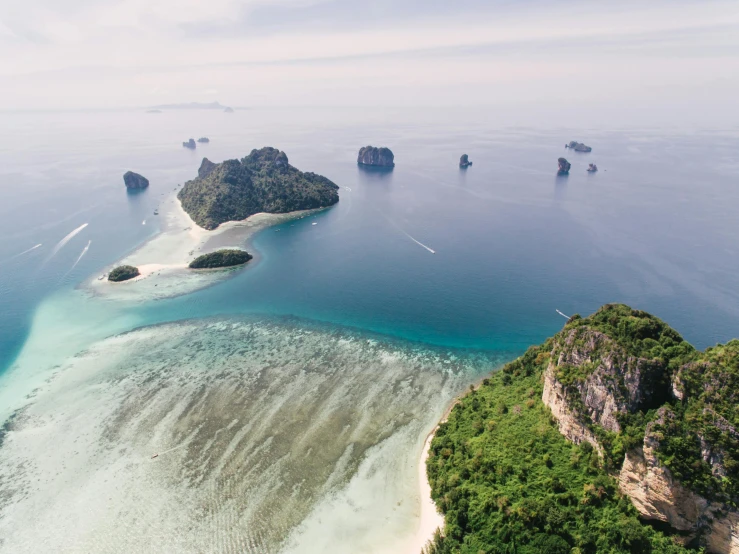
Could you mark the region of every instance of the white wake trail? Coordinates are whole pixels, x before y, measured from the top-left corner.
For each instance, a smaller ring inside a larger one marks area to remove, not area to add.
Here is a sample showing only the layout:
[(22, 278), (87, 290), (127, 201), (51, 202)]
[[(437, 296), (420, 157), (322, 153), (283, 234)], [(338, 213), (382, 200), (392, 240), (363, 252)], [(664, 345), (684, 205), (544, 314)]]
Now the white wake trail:
[(555, 309), (556, 312), (560, 315), (568, 319), (569, 321), (570, 317), (571, 316), (568, 316), (560, 311), (561, 310)]
[(80, 255), (73, 265), (70, 269), (70, 271), (76, 267), (76, 266), (89, 249), (91, 243), (90, 239), (87, 244), (84, 248)]
[(50, 255), (49, 258), (53, 257), (58, 251), (62, 248), (75, 236), (88, 226), (88, 223), (85, 223), (79, 227), (75, 229), (67, 235), (55, 246)]
[(384, 214), (378, 210), (375, 210), (387, 220), (390, 224), (401, 232), (414, 242), (433, 254), (437, 253), (433, 249), (422, 243), (413, 237), (402, 228), (394, 222), (388, 217)]
[(401, 230), (407, 237), (430, 252), (430, 253), (435, 254), (435, 250), (432, 249), (414, 238), (409, 234), (405, 231), (401, 229)]
[(28, 249), (9, 258), (5, 261), (9, 261), (16, 258), (28, 253), (42, 246), (42, 244), (40, 243)]

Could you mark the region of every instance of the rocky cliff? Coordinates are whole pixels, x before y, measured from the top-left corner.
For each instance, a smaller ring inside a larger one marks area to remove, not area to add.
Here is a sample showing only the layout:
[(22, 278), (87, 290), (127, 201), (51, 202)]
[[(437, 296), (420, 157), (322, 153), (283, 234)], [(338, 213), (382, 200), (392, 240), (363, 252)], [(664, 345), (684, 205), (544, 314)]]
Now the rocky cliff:
[(370, 166), (385, 168), (390, 168), (394, 167), (394, 155), (392, 151), (385, 147), (364, 146), (359, 150), (357, 162), (359, 165)]
[(542, 401), (550, 410), (561, 434), (576, 444), (591, 443), (612, 473), (618, 477), (619, 487), (645, 520), (662, 522), (681, 533), (686, 544), (703, 544), (709, 552), (739, 554), (739, 513), (736, 509), (739, 498), (739, 435), (734, 422), (739, 382), (739, 340), (697, 353), (663, 322), (647, 314), (611, 304), (585, 320), (573, 319), (554, 339), (549, 364), (543, 376), (544, 383)]
[(223, 222), (242, 220), (258, 212), (280, 213), (331, 206), (339, 201), (338, 186), (325, 177), (309, 172), (303, 172), (290, 165), (286, 153), (274, 148), (267, 147), (254, 151), (240, 160), (227, 160), (217, 165), (204, 158), (196, 179), (187, 182), (178, 194), (183, 208), (199, 226), (212, 230)]
[(571, 164), (564, 158), (560, 157), (559, 159), (558, 157), (558, 174), (561, 175), (567, 175), (569, 172), (571, 168)]

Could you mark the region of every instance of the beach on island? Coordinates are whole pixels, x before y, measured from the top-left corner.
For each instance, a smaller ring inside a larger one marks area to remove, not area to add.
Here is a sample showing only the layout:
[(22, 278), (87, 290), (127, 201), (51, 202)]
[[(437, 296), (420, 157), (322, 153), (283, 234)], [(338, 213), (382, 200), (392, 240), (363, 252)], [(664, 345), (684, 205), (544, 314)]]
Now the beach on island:
[[(189, 263), (198, 256), (223, 248), (246, 248), (254, 235), (265, 228), (308, 216), (321, 210), (304, 210), (278, 214), (268, 213), (257, 213), (244, 220), (223, 223), (213, 230), (207, 230), (197, 225), (183, 209), (177, 196), (173, 194), (163, 203), (161, 231), (130, 254), (88, 279), (82, 286), (96, 295), (111, 299), (139, 301), (171, 297), (189, 293), (212, 284), (229, 276), (234, 269), (198, 271), (188, 269)], [(106, 279), (109, 271), (118, 265), (129, 265), (139, 268), (140, 275), (127, 281), (111, 282)], [(251, 266), (258, 262), (258, 255), (248, 265)]]

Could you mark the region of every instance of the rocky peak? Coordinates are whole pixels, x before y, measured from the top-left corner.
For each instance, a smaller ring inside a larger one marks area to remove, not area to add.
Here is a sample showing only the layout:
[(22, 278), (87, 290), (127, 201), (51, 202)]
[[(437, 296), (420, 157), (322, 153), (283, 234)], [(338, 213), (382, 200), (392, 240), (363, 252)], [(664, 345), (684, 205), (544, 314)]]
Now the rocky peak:
[(558, 174), (561, 175), (565, 175), (569, 173), (571, 166), (571, 164), (564, 158), (560, 157), (559, 159), (558, 157)]
[(218, 165), (203, 157), (200, 168), (198, 170), (198, 177), (203, 178), (210, 174)]

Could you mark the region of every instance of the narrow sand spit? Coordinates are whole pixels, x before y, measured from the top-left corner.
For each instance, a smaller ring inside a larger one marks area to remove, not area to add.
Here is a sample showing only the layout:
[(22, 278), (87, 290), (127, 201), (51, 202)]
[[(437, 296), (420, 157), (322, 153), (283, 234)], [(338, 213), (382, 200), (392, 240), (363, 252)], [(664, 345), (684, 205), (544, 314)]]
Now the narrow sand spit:
[[(257, 213), (242, 221), (228, 222), (211, 231), (199, 227), (182, 208), (178, 199), (172, 194), (162, 209), (162, 231), (128, 256), (103, 270), (102, 274), (91, 277), (83, 286), (97, 295), (112, 299), (143, 300), (175, 296), (188, 293), (211, 284), (230, 275), (228, 270), (192, 272), (187, 265), (197, 256), (225, 247), (244, 247), (257, 232), (267, 227), (303, 217), (319, 210), (308, 210), (279, 214)], [(132, 265), (139, 268), (140, 277), (120, 283), (112, 283), (107, 280), (107, 273), (117, 265)]]
[(420, 461), (418, 471), (420, 490), (420, 497), (421, 501), (419, 525), (412, 542), (405, 552), (408, 554), (419, 554), (428, 542), (433, 536), (437, 528), (443, 528), (444, 522), (444, 518), (438, 511), (431, 497), (431, 489), (426, 470), (426, 463), (429, 455), (430, 445), (436, 431), (437, 427), (427, 436)]

